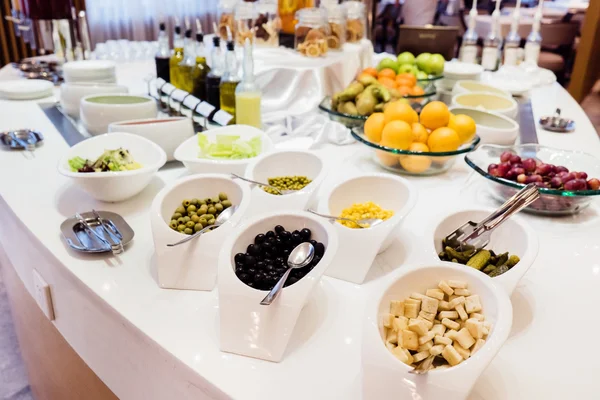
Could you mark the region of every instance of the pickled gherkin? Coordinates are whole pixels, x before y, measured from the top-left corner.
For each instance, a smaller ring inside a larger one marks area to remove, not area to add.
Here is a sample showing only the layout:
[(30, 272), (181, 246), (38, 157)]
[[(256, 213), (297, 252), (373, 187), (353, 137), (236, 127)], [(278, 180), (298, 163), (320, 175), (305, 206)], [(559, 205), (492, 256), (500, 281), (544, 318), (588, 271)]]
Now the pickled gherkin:
[(497, 253), (492, 250), (484, 249), (477, 251), (473, 249), (465, 251), (458, 250), (447, 245), (445, 239), (442, 239), (442, 244), (443, 250), (438, 253), (438, 257), (443, 261), (459, 263), (478, 270), (486, 274), (491, 277), (496, 277), (508, 271), (517, 264), (520, 260), (517, 255), (510, 255), (509, 252)]

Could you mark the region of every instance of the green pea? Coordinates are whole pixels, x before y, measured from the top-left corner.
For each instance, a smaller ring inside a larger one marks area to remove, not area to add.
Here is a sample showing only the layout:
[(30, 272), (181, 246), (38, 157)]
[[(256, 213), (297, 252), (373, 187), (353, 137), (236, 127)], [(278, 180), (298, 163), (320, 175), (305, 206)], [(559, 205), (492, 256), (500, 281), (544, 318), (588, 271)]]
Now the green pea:
[(175, 213), (184, 214), (186, 211), (184, 207), (180, 206), (176, 208)]
[(188, 199), (184, 200), (183, 201), (182, 203), (183, 207), (187, 208), (191, 203), (190, 200), (186, 200)]
[(191, 218), (187, 216), (185, 217), (183, 217), (184, 222), (186, 223), (192, 220), (191, 219)]
[(223, 201), (223, 200), (227, 200), (228, 198), (227, 194), (226, 194), (222, 192), (220, 194), (219, 192), (219, 196), (218, 194), (220, 200)]
[(186, 227), (191, 228), (193, 228), (195, 226), (195, 222), (194, 221), (190, 221), (186, 223)]
[(187, 207), (187, 211), (188, 213), (193, 212), (194, 212), (198, 209), (197, 208), (195, 205), (191, 205)]
[(207, 213), (210, 214), (214, 215), (216, 212), (216, 208), (214, 206), (210, 206), (212, 207), (209, 207)]
[(183, 231), (186, 229), (186, 226), (182, 224), (180, 224), (179, 226), (178, 224), (177, 230), (182, 232)]
[(214, 206), (217, 212), (219, 212), (223, 211), (224, 207), (221, 203), (219, 203)]
[(231, 207), (232, 204), (230, 200), (225, 200), (221, 202), (222, 205), (224, 209), (227, 208)]
[(215, 218), (211, 219), (208, 221), (208, 225), (211, 226), (209, 225), (214, 225), (215, 223), (215, 219), (213, 219)]
[(193, 234), (193, 229), (190, 228), (186, 228), (184, 231), (185, 234), (189, 235)]

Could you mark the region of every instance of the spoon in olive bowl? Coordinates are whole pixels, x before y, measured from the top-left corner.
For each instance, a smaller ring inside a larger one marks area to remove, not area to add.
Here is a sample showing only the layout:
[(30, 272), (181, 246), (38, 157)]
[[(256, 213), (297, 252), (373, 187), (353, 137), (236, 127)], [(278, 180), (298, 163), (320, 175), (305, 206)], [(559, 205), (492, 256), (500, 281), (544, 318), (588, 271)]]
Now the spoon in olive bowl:
[(231, 173), (232, 177), (235, 178), (264, 187), (271, 189), (275, 191), (281, 195), (284, 195), (296, 192), (298, 190), (288, 190), (286, 189), (282, 190), (274, 186), (256, 181), (240, 176), (234, 173)]
[(222, 225), (230, 219), (237, 209), (237, 206), (231, 206), (220, 213), (217, 217), (214, 224), (210, 225), (195, 233), (183, 239), (178, 242), (166, 245), (169, 247), (176, 246), (187, 242), (201, 235), (207, 231), (211, 230), (218, 227)]
[(383, 219), (373, 218), (357, 220), (329, 215), (322, 214), (310, 209), (306, 210), (311, 213), (330, 220), (335, 222), (339, 220), (352, 222), (352, 223), (356, 224), (359, 228), (364, 229), (370, 228), (379, 224), (383, 222)]
[(289, 255), (287, 260), (288, 268), (283, 275), (267, 295), (260, 303), (262, 305), (269, 305), (273, 303), (283, 288), (290, 274), (293, 269), (302, 268), (308, 266), (314, 258), (315, 252), (314, 246), (308, 242), (304, 242), (295, 247)]

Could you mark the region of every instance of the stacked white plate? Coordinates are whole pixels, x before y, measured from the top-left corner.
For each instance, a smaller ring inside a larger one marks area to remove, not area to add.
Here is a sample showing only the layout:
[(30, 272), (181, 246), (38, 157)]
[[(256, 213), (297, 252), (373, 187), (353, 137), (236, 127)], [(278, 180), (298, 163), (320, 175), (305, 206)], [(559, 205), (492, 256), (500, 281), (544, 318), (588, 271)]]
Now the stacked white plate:
[(111, 61), (101, 60), (86, 60), (82, 61), (76, 61), (65, 63), (63, 67), (63, 71), (65, 82), (70, 83), (92, 82), (97, 83), (116, 83), (116, 72), (115, 63)]
[(451, 91), (458, 80), (471, 80), (478, 81), (481, 79), (481, 75), (483, 71), (483, 67), (481, 65), (456, 61), (454, 61), (445, 63), (443, 77), (438, 83), (439, 88)]
[(28, 80), (21, 79), (17, 80), (13, 80), (0, 82), (0, 98), (11, 100), (26, 100), (42, 98), (50, 96), (53, 94), (53, 83), (45, 80)]

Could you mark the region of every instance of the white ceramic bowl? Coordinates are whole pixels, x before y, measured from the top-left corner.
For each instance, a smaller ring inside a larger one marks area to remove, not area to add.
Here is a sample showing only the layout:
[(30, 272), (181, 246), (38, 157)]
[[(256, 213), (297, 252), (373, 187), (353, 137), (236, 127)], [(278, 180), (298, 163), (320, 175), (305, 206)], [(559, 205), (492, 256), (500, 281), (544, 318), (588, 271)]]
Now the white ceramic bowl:
[[(244, 223), (223, 246), (219, 258), (219, 271), (218, 284), (220, 327), (220, 349), (224, 351), (276, 362), (281, 361), (299, 315), (316, 285), (327, 268), (338, 248), (336, 232), (331, 225), (320, 218), (306, 212), (290, 211), (290, 212), (260, 215)], [(253, 243), (256, 235), (273, 229), (277, 225), (282, 225), (289, 231), (309, 228), (312, 233), (311, 238), (324, 244), (326, 249), (321, 261), (303, 278), (291, 286), (284, 288), (277, 299), (269, 306), (259, 305), (268, 292), (252, 288), (241, 281), (235, 274), (234, 255), (240, 252), (245, 252), (248, 245)]]
[(326, 175), (325, 162), (321, 157), (314, 152), (299, 150), (283, 150), (264, 154), (252, 160), (246, 170), (245, 177), (257, 181), (267, 183), (269, 178), (287, 176), (305, 176), (313, 181), (302, 190), (286, 195), (273, 195), (266, 192), (257, 185), (253, 185), (251, 205), (248, 214), (255, 215), (276, 210), (306, 210), (315, 199), (320, 186)]
[[(250, 189), (245, 185), (233, 180), (229, 176), (217, 174), (203, 174), (190, 176), (179, 179), (161, 190), (154, 199), (151, 208), (151, 221), (158, 275), (159, 286), (163, 288), (197, 290), (204, 290), (209, 291), (214, 288), (217, 276), (219, 250), (228, 237), (234, 234), (237, 225), (245, 215), (250, 201)], [(181, 245), (169, 248), (167, 244), (174, 243), (184, 239), (187, 235), (173, 230), (169, 227), (170, 217), (181, 203), (185, 199), (214, 197), (222, 192), (226, 193), (230, 201), (238, 208), (228, 221), (216, 229), (210, 231), (193, 240)]]
[(454, 86), (452, 92), (453, 95), (472, 92), (484, 92), (497, 94), (508, 98), (512, 98), (512, 95), (508, 92), (492, 85), (475, 80), (458, 80)]
[[(372, 300), (367, 304), (362, 346), (363, 398), (380, 400), (417, 398), (425, 400), (435, 400), (439, 399), (452, 400), (465, 399), (480, 375), (490, 363), (508, 337), (512, 323), (512, 307), (508, 295), (488, 277), (476, 270), (439, 261), (423, 266), (401, 267), (384, 278), (385, 282), (373, 288), (369, 296)], [(437, 287), (440, 280), (466, 280), (470, 292), (480, 296), (486, 321), (492, 322), (492, 329), (484, 345), (475, 355), (455, 366), (446, 369), (429, 371), (425, 376), (408, 373), (412, 368), (400, 361), (386, 348), (382, 323), (383, 316), (389, 312), (390, 301), (406, 299), (413, 292), (424, 293), (425, 289)]]
[[(82, 123), (85, 128), (90, 134), (95, 135), (106, 133), (110, 123), (134, 119), (153, 118), (157, 116), (157, 108), (155, 99), (149, 96), (143, 95), (113, 94), (105, 95), (97, 94), (83, 97), (80, 103), (80, 115)], [(121, 104), (111, 103), (113, 104), (91, 102), (90, 99), (105, 97), (105, 96), (114, 97), (129, 97), (142, 98), (147, 100), (139, 103), (127, 104)]]
[(108, 127), (108, 132), (127, 132), (139, 135), (152, 141), (161, 147), (167, 153), (167, 161), (175, 160), (174, 153), (177, 147), (187, 139), (195, 135), (195, 133), (191, 119), (186, 117), (173, 117), (169, 118), (154, 118), (130, 120), (111, 123)]
[(17, 79), (0, 82), (0, 97), (9, 100), (30, 100), (52, 96), (54, 87), (53, 83), (46, 80), (38, 79), (33, 79), (29, 80), (25, 79)]
[(116, 65), (113, 61), (103, 60), (83, 60), (81, 61), (76, 61), (68, 62), (63, 65), (63, 74), (65, 81), (69, 83), (82, 82), (91, 82), (116, 83)]
[[(198, 145), (197, 135), (188, 139), (179, 145), (175, 151), (174, 158), (182, 162), (191, 173), (224, 173), (226, 174), (235, 173), (239, 175), (243, 175), (246, 168), (252, 159), (229, 160), (223, 159), (219, 159), (199, 158), (200, 149)], [(211, 129), (202, 133), (206, 135), (212, 143), (214, 142), (217, 135), (237, 135), (244, 140), (248, 140), (256, 136), (260, 136), (262, 141), (262, 150), (259, 155), (270, 151), (273, 147), (273, 143), (267, 134), (261, 130), (247, 125), (232, 125), (229, 126)]]
[(443, 74), (445, 79), (456, 80), (479, 80), (480, 77), (483, 71), (483, 67), (481, 65), (456, 61), (451, 62), (446, 62), (444, 66), (444, 70)]
[(128, 88), (124, 86), (108, 83), (87, 83), (63, 83), (60, 88), (60, 103), (62, 107), (68, 115), (74, 118), (79, 118), (80, 114), (80, 102), (83, 97), (96, 94), (113, 94), (117, 93), (128, 94)]
[[(518, 216), (513, 216), (494, 231), (491, 236), (490, 242), (486, 249), (492, 250), (498, 254), (505, 252), (519, 256), (520, 260), (515, 266), (505, 273), (491, 279), (511, 295), (518, 283), (534, 262), (538, 253), (538, 238), (534, 230), (522, 219)], [(470, 209), (456, 212), (444, 218), (441, 222), (431, 229), (429, 234), (431, 238), (430, 247), (430, 255), (438, 260), (438, 255), (442, 250), (442, 239), (468, 221), (481, 221), (495, 210), (482, 208), (484, 209)], [(460, 266), (467, 269), (472, 269), (466, 266)], [(477, 271), (481, 276), (486, 274)]]
[[(70, 178), (79, 186), (91, 196), (97, 200), (109, 202), (118, 202), (131, 198), (143, 190), (150, 182), (160, 167), (166, 163), (166, 154), (160, 147), (147, 139), (128, 133), (111, 133), (87, 139), (70, 148), (59, 163), (58, 169), (61, 174)], [(121, 147), (129, 151), (134, 159), (141, 164), (142, 168), (132, 171), (80, 173), (71, 171), (68, 160), (77, 156), (87, 159), (94, 160), (98, 157), (107, 149), (117, 149)]]
[(450, 111), (454, 114), (464, 114), (470, 116), (476, 123), (477, 134), (481, 139), (482, 144), (488, 143), (489, 144), (510, 145), (514, 144), (517, 138), (519, 131), (519, 124), (512, 119), (498, 113), (480, 110), (468, 107), (451, 106)]
[[(340, 251), (336, 254), (326, 275), (359, 284), (363, 282), (376, 256), (387, 249), (392, 242), (396, 231), (400, 228), (400, 223), (415, 205), (417, 198), (416, 189), (409, 181), (401, 177), (390, 174), (378, 173), (372, 173), (347, 178), (329, 190), (321, 199), (319, 206), (319, 211), (325, 214), (339, 216), (343, 210), (355, 203), (374, 202), (386, 210), (393, 210), (394, 214), (391, 218), (371, 228), (365, 229), (355, 229), (346, 227), (336, 222), (332, 223), (338, 235)], [(359, 248), (361, 251), (352, 251)]]
[(517, 116), (518, 106), (514, 99), (493, 93), (481, 92), (469, 92), (455, 95), (452, 100), (452, 106), (469, 107), (498, 113), (513, 119)]

